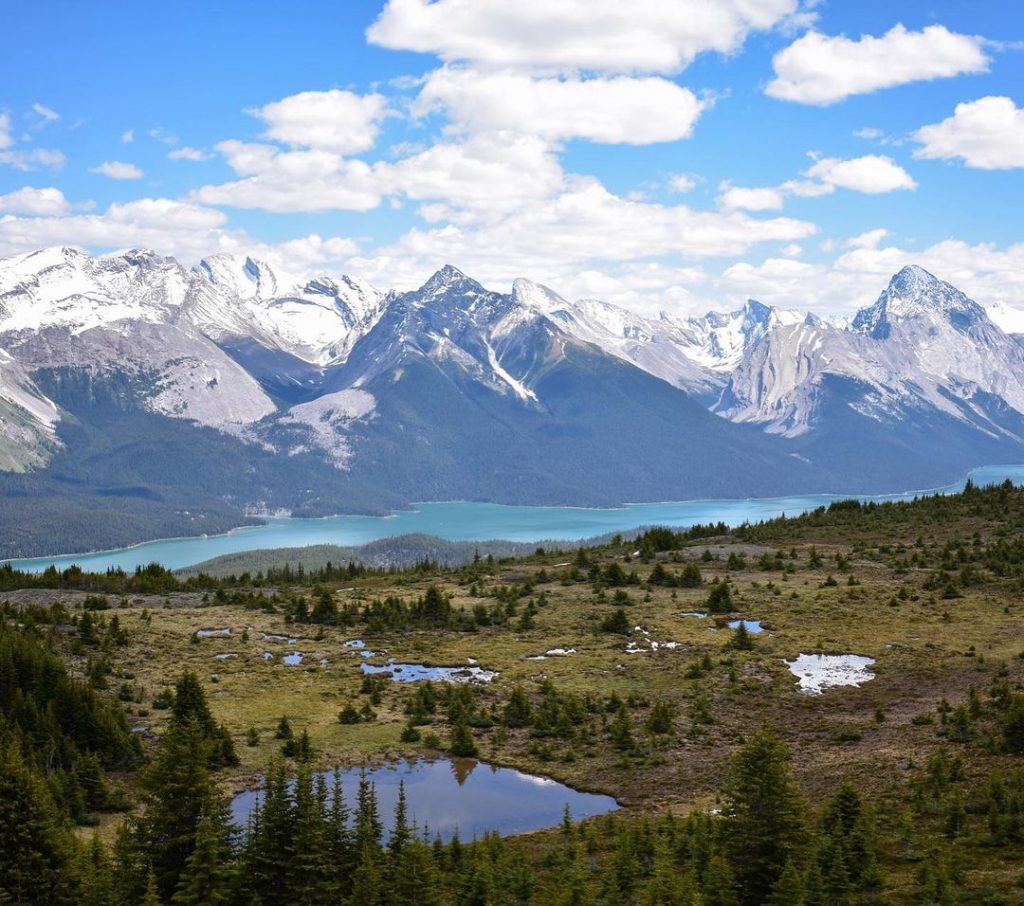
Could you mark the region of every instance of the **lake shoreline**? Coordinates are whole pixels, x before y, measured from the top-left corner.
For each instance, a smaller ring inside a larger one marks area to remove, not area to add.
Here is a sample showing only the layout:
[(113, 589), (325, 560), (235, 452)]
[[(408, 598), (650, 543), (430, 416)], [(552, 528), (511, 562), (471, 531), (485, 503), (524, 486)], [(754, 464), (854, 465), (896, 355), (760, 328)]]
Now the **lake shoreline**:
[(116, 567), (130, 571), (156, 561), (169, 569), (183, 570), (224, 557), (255, 551), (287, 550), (321, 546), (360, 548), (374, 542), (414, 537), (431, 537), (454, 543), (552, 544), (583, 541), (657, 525), (681, 528), (698, 523), (719, 522), (734, 525), (802, 512), (842, 500), (899, 501), (937, 494), (955, 493), (973, 478), (978, 485), (1002, 478), (1024, 483), (1024, 464), (978, 466), (958, 481), (938, 487), (885, 494), (806, 494), (759, 498), (717, 498), (624, 504), (613, 507), (521, 506), (473, 502), (421, 502), (383, 516), (355, 514), (318, 517), (264, 516), (261, 524), (240, 526), (220, 534), (153, 539), (121, 548), (7, 559), (0, 564), (38, 573), (53, 565), (62, 570), (76, 564), (94, 572)]

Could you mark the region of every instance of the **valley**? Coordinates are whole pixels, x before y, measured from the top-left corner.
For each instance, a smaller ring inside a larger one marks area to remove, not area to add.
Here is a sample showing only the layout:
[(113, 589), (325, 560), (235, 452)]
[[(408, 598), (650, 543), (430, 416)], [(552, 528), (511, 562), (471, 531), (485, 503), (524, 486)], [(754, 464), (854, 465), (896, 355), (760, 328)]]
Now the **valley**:
[(1020, 462), (1024, 448), (1024, 348), (1019, 334), (1004, 332), (981, 305), (918, 266), (902, 267), (874, 303), (844, 321), (782, 310), (752, 300), (739, 310), (693, 318), (647, 318), (597, 300), (568, 301), (541, 284), (516, 279), (510, 293), (493, 292), (448, 264), (413, 292), (381, 291), (351, 277), (292, 277), (250, 257), (210, 256), (193, 268), (146, 250), (94, 257), (69, 248), (53, 248), (0, 260), (0, 494), (20, 504), (0, 511), (0, 558), (116, 548), (160, 537), (213, 535), (251, 522), (248, 513), (286, 511), (297, 517), (387, 513), (419, 501), (463, 500), (509, 505), (605, 507), (654, 501), (817, 494), (879, 494), (946, 485), (981, 463)]
[[(549, 902), (569, 870), (582, 895), (596, 896), (614, 882), (620, 847), (667, 846), (680, 881), (714, 891), (688, 846), (728, 838), (738, 759), (768, 726), (792, 753), (792, 776), (812, 839), (826, 845), (817, 817), (847, 781), (870, 813), (871, 876), (845, 882), (865, 902), (917, 903), (936, 882), (966, 898), (996, 897), (1019, 883), (1017, 810), (992, 784), (1016, 784), (1024, 635), (1019, 610), (1024, 490), (1007, 484), (896, 503), (835, 502), (830, 508), (733, 528), (658, 529), (575, 551), (549, 547), (521, 558), (479, 558), (450, 569), (423, 562), (413, 569), (371, 569), (342, 563), (301, 572), (269, 559), (262, 572), (215, 579), (196, 573), (180, 578), (153, 568), (136, 574), (20, 574), (0, 568), (5, 632), (36, 632), (104, 697), (119, 701), (144, 752), (156, 759), (174, 725), (174, 685), (194, 673), (215, 722), (231, 740), (235, 759), (214, 773), (220, 794), (254, 788), (283, 758), (297, 770), (472, 755), (491, 763), (615, 798), (622, 809), (577, 827), (505, 839), (501, 864), (528, 869), (537, 902)], [(438, 889), (454, 891), (493, 849), (466, 840), (461, 870), (438, 855)], [(640, 856), (630, 888), (639, 896), (659, 881), (657, 863)], [(110, 775), (130, 803), (139, 795), (134, 771)], [(101, 838), (112, 842), (120, 814), (97, 811)], [(801, 864), (831, 871), (826, 855), (800, 855)], [(415, 822), (437, 828), (429, 812), (420, 811)], [(499, 880), (508, 902), (526, 902)], [(426, 671), (427, 682), (414, 665), (453, 668)], [(590, 854), (577, 864), (576, 846)]]

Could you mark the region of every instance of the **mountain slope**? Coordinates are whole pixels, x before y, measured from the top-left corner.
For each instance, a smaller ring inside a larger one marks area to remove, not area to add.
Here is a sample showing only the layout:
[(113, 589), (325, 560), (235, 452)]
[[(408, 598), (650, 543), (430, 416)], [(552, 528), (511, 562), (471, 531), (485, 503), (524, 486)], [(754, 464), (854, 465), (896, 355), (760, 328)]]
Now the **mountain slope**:
[(995, 414), (1003, 407), (1024, 413), (1024, 348), (1017, 338), (1006, 335), (978, 304), (922, 269), (910, 265), (895, 275), (876, 303), (858, 312), (847, 330), (823, 324), (781, 327), (764, 335), (734, 372), (715, 411), (732, 420), (760, 424), (766, 431), (795, 437), (819, 429), (828, 421), (820, 404), (824, 382), (834, 378), (846, 384), (846, 405), (865, 416), (898, 431), (918, 412), (944, 416), (984, 437), (1005, 435), (1015, 441), (1022, 439), (1014, 419)]

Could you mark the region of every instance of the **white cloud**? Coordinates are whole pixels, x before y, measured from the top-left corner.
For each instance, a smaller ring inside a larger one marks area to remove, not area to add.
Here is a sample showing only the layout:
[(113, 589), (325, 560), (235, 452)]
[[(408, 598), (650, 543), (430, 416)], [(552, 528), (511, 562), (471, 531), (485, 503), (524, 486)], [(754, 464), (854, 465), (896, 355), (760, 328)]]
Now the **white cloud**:
[(5, 165), (21, 171), (31, 171), (43, 168), (59, 169), (65, 165), (66, 159), (63, 153), (54, 149), (37, 148), (21, 150), (0, 150), (0, 165)]
[(886, 228), (877, 228), (860, 234), (847, 240), (846, 246), (852, 248), (874, 249), (878, 247), (883, 239), (890, 233)]
[(362, 95), (336, 89), (327, 91), (306, 91), (265, 105), (250, 112), (267, 123), (266, 137), (294, 147), (304, 147), (344, 154), (358, 153), (370, 149), (376, 141), (380, 122), (388, 113), (386, 98), (379, 94)]
[(756, 187), (752, 188), (732, 186), (728, 183), (723, 183), (720, 187), (719, 203), (725, 208), (735, 210), (747, 210), (754, 211), (777, 210), (782, 209), (784, 202), (783, 194), (778, 188), (764, 187)]
[(380, 204), (380, 189), (371, 167), (361, 160), (347, 160), (331, 152), (319, 150), (284, 151), (273, 145), (228, 140), (215, 146), (232, 168), (243, 179), (218, 185), (203, 186), (193, 193), (196, 199), (204, 203), (281, 212), (319, 212), (333, 210), (369, 210)]
[(69, 206), (63, 193), (58, 188), (48, 187), (39, 189), (31, 187), (25, 187), (0, 196), (0, 213), (38, 215), (57, 215), (64, 214), (69, 210)]
[(69, 245), (104, 250), (138, 247), (150, 247), (179, 258), (185, 264), (195, 263), (202, 257), (214, 253), (251, 254), (293, 273), (307, 273), (328, 264), (333, 270), (358, 252), (358, 245), (350, 239), (311, 234), (274, 245), (261, 242), (243, 231), (228, 229), (224, 212), (191, 203), (161, 198), (145, 198), (122, 204), (112, 204), (105, 213), (27, 217), (0, 215), (0, 255), (14, 254), (54, 245)]
[(130, 128), (123, 132), (121, 136), (121, 140), (123, 143), (130, 144), (134, 142), (134, 129)]
[(32, 111), (44, 120), (48, 122), (56, 121), (60, 118), (59, 114), (55, 111), (37, 102), (32, 104)]
[(922, 146), (913, 153), (918, 158), (961, 159), (969, 167), (986, 170), (1020, 168), (1024, 166), (1024, 108), (1018, 108), (1010, 97), (988, 96), (972, 102), (961, 103), (956, 106), (953, 115), (939, 123), (922, 127), (913, 136)]
[(729, 267), (711, 281), (717, 291), (720, 307), (733, 305), (751, 295), (771, 304), (808, 309), (820, 314), (848, 314), (873, 302), (895, 272), (907, 264), (917, 264), (957, 287), (984, 306), (1001, 305), (1024, 307), (1024, 242), (1001, 248), (991, 243), (971, 244), (955, 239), (944, 240), (922, 250), (910, 250), (894, 245), (882, 245), (884, 230), (873, 230), (846, 241), (847, 250), (830, 262), (813, 264), (770, 258), (759, 264), (740, 262)]
[(912, 82), (987, 71), (989, 61), (982, 49), (983, 39), (951, 32), (941, 25), (929, 26), (918, 32), (909, 31), (900, 23), (880, 37), (864, 35), (857, 40), (810, 31), (774, 56), (773, 62), (776, 78), (768, 84), (766, 91), (771, 97), (808, 104), (828, 105), (846, 98)]
[(463, 142), (440, 143), (392, 164), (382, 163), (375, 166), (374, 174), (381, 193), (403, 195), (415, 201), (435, 203), (423, 205), (420, 212), (430, 221), (445, 219), (459, 223), (496, 219), (529, 203), (549, 198), (564, 186), (564, 174), (550, 147), (539, 138), (515, 133), (498, 132), (472, 136)]
[(183, 160), (196, 162), (208, 159), (210, 155), (202, 150), (187, 146), (173, 149), (167, 155), (170, 160)]
[(740, 47), (749, 32), (774, 28), (799, 12), (799, 0), (719, 0), (697, 3), (669, 2), (665, 0), (508, 0), (390, 0), (366, 34), (371, 42), (388, 48), (433, 53), (448, 61), (468, 61), (490, 66), (559, 72), (590, 71), (615, 73), (646, 72), (675, 73), (686, 67), (699, 54), (710, 50), (728, 54)]
[(514, 133), (486, 133), (461, 141), (441, 142), (394, 162), (369, 164), (325, 151), (283, 151), (272, 145), (228, 141), (216, 146), (242, 180), (198, 189), (194, 197), (205, 203), (283, 212), (314, 212), (332, 210), (368, 210), (378, 206), (383, 196), (403, 196), (422, 203), (421, 212), (431, 223), (441, 219), (465, 222), (496, 218), (529, 201), (547, 198), (563, 186), (563, 172), (549, 145), (538, 138)]
[(851, 159), (827, 158), (817, 160), (803, 175), (806, 179), (792, 179), (773, 187), (737, 187), (726, 181), (720, 185), (719, 203), (724, 209), (757, 211), (780, 210), (787, 196), (818, 197), (833, 194), (838, 187), (869, 194), (880, 194), (902, 189), (907, 190), (916, 188), (916, 183), (905, 170), (888, 157), (868, 155)]
[(629, 200), (613, 194), (593, 178), (574, 177), (563, 193), (542, 202), (521, 206), (502, 219), (476, 229), (447, 224), (430, 230), (412, 229), (394, 244), (379, 250), (377, 254), (390, 263), (400, 259), (414, 262), (428, 274), (438, 261), (453, 261), (485, 280), (509, 280), (526, 273), (539, 279), (558, 278), (556, 285), (571, 281), (583, 270), (613, 269), (617, 263), (649, 262), (668, 255), (692, 259), (741, 254), (761, 241), (793, 241), (813, 235), (817, 228), (809, 222), (786, 218), (756, 219), (740, 212), (696, 211), (682, 205), (665, 205)]
[(144, 174), (142, 170), (133, 164), (120, 161), (106, 161), (95, 167), (90, 168), (90, 172), (108, 177), (117, 180), (134, 180), (142, 178)]
[(13, 146), (13, 138), (11, 134), (11, 122), (9, 114), (0, 113), (0, 149), (5, 149)]
[(878, 194), (901, 190), (913, 190), (918, 186), (910, 174), (889, 157), (876, 155), (868, 155), (852, 159), (824, 158), (819, 160), (805, 172), (806, 176), (818, 179), (826, 184), (869, 194)]
[(606, 143), (645, 144), (687, 138), (706, 104), (689, 90), (663, 78), (532, 78), (526, 74), (508, 71), (492, 72), (448, 65), (429, 74), (412, 108), (416, 116), (443, 109), (458, 129), (466, 131), (513, 130), (555, 141), (577, 138)]
[(668, 179), (668, 186), (671, 191), (683, 194), (690, 192), (696, 186), (697, 182), (695, 178), (688, 174), (682, 173), (674, 174)]

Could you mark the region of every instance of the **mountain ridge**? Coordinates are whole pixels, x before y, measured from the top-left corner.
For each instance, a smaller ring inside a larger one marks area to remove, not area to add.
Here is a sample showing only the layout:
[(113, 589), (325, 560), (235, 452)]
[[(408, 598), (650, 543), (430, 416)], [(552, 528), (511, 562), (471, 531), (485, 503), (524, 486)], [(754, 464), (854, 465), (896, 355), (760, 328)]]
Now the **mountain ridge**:
[[(0, 469), (29, 471), (45, 484), (56, 469), (93, 476), (76, 424), (90, 424), (91, 449), (130, 434), (134, 411), (170, 420), (168, 439), (206, 426), (230, 437), (240, 463), (261, 452), (258, 487), (240, 475), (224, 474), (223, 506), (285, 506), (323, 514), (330, 507), (386, 505), (412, 500), (467, 498), (517, 503), (611, 504), (635, 500), (817, 491), (891, 490), (950, 479), (973, 466), (1024, 454), (1024, 339), (1004, 331), (979, 304), (916, 265), (900, 269), (876, 300), (842, 323), (749, 300), (735, 311), (701, 317), (643, 316), (599, 300), (568, 301), (548, 287), (521, 277), (507, 293), (490, 290), (449, 263), (413, 291), (383, 291), (350, 277), (295, 277), (250, 256), (211, 255), (192, 269), (147, 249), (96, 257), (71, 249), (50, 249), (0, 260)], [(285, 464), (314, 461), (322, 494), (305, 494)], [(92, 401), (110, 398), (128, 420), (115, 430), (111, 412)], [(275, 460), (288, 475), (288, 491), (274, 479)], [(223, 461), (222, 443), (199, 445)], [(167, 505), (178, 494), (156, 481)]]

